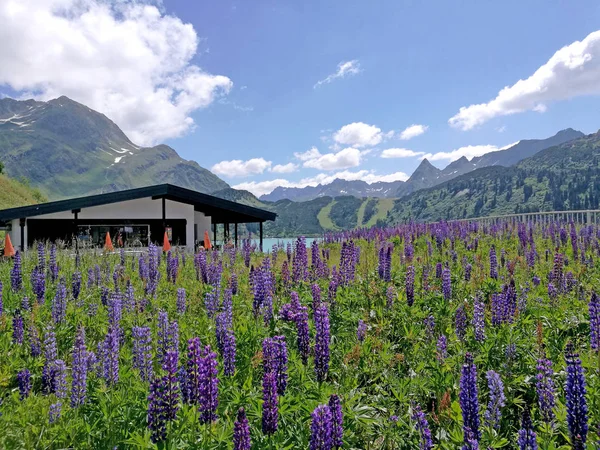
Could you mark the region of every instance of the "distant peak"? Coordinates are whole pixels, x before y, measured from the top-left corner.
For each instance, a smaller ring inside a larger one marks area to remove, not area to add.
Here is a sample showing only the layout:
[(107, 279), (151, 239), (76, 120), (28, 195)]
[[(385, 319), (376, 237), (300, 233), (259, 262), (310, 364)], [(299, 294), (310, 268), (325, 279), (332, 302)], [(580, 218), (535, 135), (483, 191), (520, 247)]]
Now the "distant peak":
[(429, 161), (427, 158), (423, 158), (423, 159), (419, 165), (419, 167), (433, 167), (433, 166)]

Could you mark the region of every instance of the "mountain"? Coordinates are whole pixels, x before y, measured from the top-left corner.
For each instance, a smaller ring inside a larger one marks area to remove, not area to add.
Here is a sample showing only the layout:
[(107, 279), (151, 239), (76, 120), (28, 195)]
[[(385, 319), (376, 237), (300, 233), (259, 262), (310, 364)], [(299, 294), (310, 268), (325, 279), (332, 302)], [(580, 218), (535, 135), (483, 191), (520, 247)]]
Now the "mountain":
[(429, 188), (479, 168), (491, 166), (512, 166), (544, 149), (585, 136), (581, 132), (568, 128), (547, 139), (538, 139), (522, 140), (507, 149), (495, 151), (469, 160), (464, 156), (452, 162), (442, 170), (434, 166), (425, 158), (407, 181), (381, 182), (370, 184), (360, 180), (350, 181), (337, 179), (330, 183), (313, 187), (295, 188), (278, 187), (270, 193), (259, 197), (265, 201), (278, 201), (284, 199), (296, 201), (307, 201), (318, 197), (329, 196), (333, 197), (351, 195), (360, 198), (366, 197), (383, 198), (399, 198), (421, 189)]
[(431, 188), (415, 192), (396, 201), (386, 220), (389, 224), (408, 220), (431, 221), (530, 212), (559, 210), (600, 209), (600, 131), (542, 150), (510, 167), (492, 166), (481, 168)]
[(132, 143), (116, 124), (101, 114), (64, 96), (47, 102), (41, 102), (32, 100), (20, 101), (8, 98), (0, 99), (0, 160), (4, 163), (6, 173), (14, 178), (24, 178), (52, 199), (56, 199), (125, 189), (167, 182), (207, 193), (228, 188), (228, 184), (195, 162), (182, 159), (172, 147), (163, 145), (147, 148), (142, 148)]
[(516, 164), (522, 160), (532, 156), (545, 149), (585, 136), (582, 132), (570, 128), (560, 131), (555, 135), (546, 139), (539, 139), (521, 140), (516, 144), (507, 149), (488, 153), (479, 157), (472, 158), (471, 163), (477, 168), (499, 165), (508, 167)]
[(0, 174), (0, 209), (10, 208), (35, 204), (47, 201), (47, 199), (37, 190), (28, 185), (27, 183), (7, 177), (6, 175)]
[(270, 193), (260, 197), (261, 200), (275, 202), (280, 200), (287, 199), (294, 201), (307, 201), (318, 197), (331, 196), (331, 197), (349, 195), (359, 198), (366, 197), (385, 198), (398, 190), (404, 183), (403, 181), (367, 183), (361, 180), (350, 180), (336, 179), (328, 184), (313, 186), (309, 186), (302, 188), (294, 188), (278, 187)]

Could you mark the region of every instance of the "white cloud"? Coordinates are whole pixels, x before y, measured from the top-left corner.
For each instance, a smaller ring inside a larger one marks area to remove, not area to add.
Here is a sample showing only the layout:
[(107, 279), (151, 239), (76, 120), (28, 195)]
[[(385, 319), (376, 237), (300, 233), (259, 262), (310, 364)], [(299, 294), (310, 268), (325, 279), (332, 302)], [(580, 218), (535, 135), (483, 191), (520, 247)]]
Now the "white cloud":
[(332, 182), (336, 179), (353, 180), (362, 180), (370, 184), (381, 181), (388, 182), (401, 180), (406, 181), (409, 177), (406, 173), (400, 172), (384, 175), (380, 175), (372, 171), (364, 170), (358, 171), (342, 171), (331, 174), (326, 174), (322, 173), (312, 177), (302, 179), (296, 183), (285, 179), (279, 179), (256, 182), (255, 181), (241, 183), (232, 187), (235, 189), (242, 189), (247, 190), (258, 196), (270, 193), (279, 186), (283, 187), (302, 188), (308, 186), (316, 186), (319, 184), (328, 184)]
[(331, 74), (324, 79), (317, 82), (312, 88), (317, 88), (321, 85), (330, 83), (335, 80), (339, 78), (343, 78), (347, 76), (354, 75), (358, 74), (361, 71), (359, 61), (357, 60), (350, 60), (352, 61), (340, 62), (337, 67), (337, 71), (335, 73)]
[(145, 146), (185, 134), (195, 127), (192, 112), (210, 105), (214, 100), (230, 91), (233, 83), (228, 77), (205, 72), (191, 62), (198, 50), (199, 39), (192, 25), (184, 23), (177, 17), (164, 14), (157, 6), (138, 0), (2, 0), (0, 4), (0, 49), (0, 85), (6, 85), (23, 95), (45, 100), (65, 95), (105, 114), (119, 125), (134, 142)]
[(301, 152), (296, 152), (295, 151), (294, 156), (301, 161), (307, 161), (313, 159), (315, 159), (321, 156), (322, 156), (318, 149), (316, 147), (312, 147), (312, 148), (305, 152), (299, 153)]
[(270, 169), (271, 172), (278, 173), (290, 173), (295, 172), (298, 168), (299, 167), (295, 164), (294, 163), (290, 163), (283, 165), (279, 164), (274, 166)]
[(303, 167), (312, 168), (322, 170), (338, 170), (357, 166), (360, 164), (362, 155), (360, 150), (351, 147), (341, 150), (336, 153), (330, 153), (318, 156), (318, 157), (304, 161)]
[(589, 34), (584, 40), (574, 42), (557, 51), (549, 60), (526, 79), (517, 81), (514, 85), (502, 89), (495, 98), (487, 103), (475, 104), (465, 107), (461, 107), (458, 113), (448, 120), (450, 125), (464, 130), (469, 130), (493, 118), (531, 110), (539, 112), (545, 112), (547, 103), (571, 98), (584, 95), (595, 95), (600, 94), (600, 30)]
[(336, 143), (359, 148), (367, 146), (374, 146), (380, 143), (383, 139), (382, 130), (374, 125), (369, 125), (362, 122), (355, 122), (341, 127), (333, 136)]
[(424, 152), (416, 152), (412, 150), (403, 148), (389, 148), (391, 149), (386, 149), (382, 151), (381, 156), (383, 158), (402, 158), (415, 157), (424, 155)]
[(246, 176), (260, 174), (271, 167), (272, 163), (271, 161), (267, 161), (263, 158), (255, 158), (245, 161), (240, 160), (222, 161), (212, 166), (211, 171), (216, 174), (228, 177), (244, 177)]
[(494, 145), (474, 145), (464, 146), (449, 152), (439, 152), (434, 154), (428, 153), (422, 157), (432, 161), (447, 160), (451, 162), (459, 159), (463, 156), (470, 160), (474, 157), (480, 156), (494, 151), (505, 150), (517, 144), (519, 142), (515, 142), (502, 147), (498, 147)]
[(405, 140), (409, 140), (415, 137), (419, 136), (423, 134), (427, 131), (428, 127), (429, 126), (423, 125), (413, 124), (402, 131), (400, 135), (400, 139)]

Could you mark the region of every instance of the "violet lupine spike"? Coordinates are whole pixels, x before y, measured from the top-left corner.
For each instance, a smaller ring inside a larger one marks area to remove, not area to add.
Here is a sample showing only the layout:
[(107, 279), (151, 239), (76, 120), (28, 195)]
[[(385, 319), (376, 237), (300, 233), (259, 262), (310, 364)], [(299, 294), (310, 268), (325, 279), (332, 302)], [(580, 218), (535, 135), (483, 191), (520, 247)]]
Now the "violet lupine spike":
[(128, 280), (123, 298), (123, 306), (125, 307), (126, 311), (132, 313), (135, 309), (136, 302), (135, 299), (135, 292), (130, 280)]
[(28, 331), (28, 337), (31, 357), (36, 358), (41, 355), (41, 345), (38, 328), (34, 324), (33, 322), (29, 324)]
[(211, 290), (205, 293), (204, 301), (207, 314), (210, 319), (214, 318), (216, 313), (218, 309), (219, 298), (218, 297), (218, 291), (216, 288), (212, 288)]
[(293, 256), (292, 267), (292, 279), (294, 283), (306, 281), (308, 273), (308, 255), (306, 245), (306, 240), (303, 236), (299, 236), (297, 240), (295, 246), (295, 251)]
[(148, 404), (147, 417), (148, 427), (151, 433), (151, 440), (155, 443), (162, 441), (166, 438), (167, 430), (167, 422), (164, 401), (166, 386), (162, 377), (155, 376), (151, 383), (148, 398)]
[(158, 329), (157, 358), (158, 362), (162, 365), (165, 356), (170, 344), (169, 339), (169, 332), (170, 328), (168, 319), (168, 315), (166, 311), (162, 310), (158, 312)]
[(457, 337), (460, 341), (464, 340), (466, 333), (467, 322), (467, 318), (464, 304), (461, 304), (456, 311), (455, 316), (455, 333)]
[(386, 307), (389, 311), (393, 308), (394, 304), (394, 300), (396, 296), (396, 294), (395, 290), (393, 286), (388, 286), (388, 287), (386, 291)]
[(424, 413), (419, 405), (415, 405), (413, 409), (412, 419), (416, 424), (416, 428), (419, 433), (420, 437), (419, 450), (432, 450), (433, 448), (432, 437), (429, 425), (426, 417)]
[(46, 284), (46, 275), (44, 270), (37, 266), (33, 269), (31, 277), (32, 289), (36, 297), (38, 304), (42, 304), (45, 300)]
[(119, 379), (119, 329), (112, 327), (108, 331), (103, 342), (101, 344), (102, 355), (101, 364), (101, 375), (105, 380), (108, 385), (113, 385), (117, 383)]
[(165, 386), (165, 390), (163, 399), (164, 403), (164, 413), (167, 421), (175, 420), (179, 409), (180, 388), (177, 377), (178, 357), (178, 351), (170, 349), (166, 354), (163, 363), (163, 369), (165, 373), (163, 377)]
[(407, 298), (407, 302), (408, 306), (412, 306), (414, 303), (414, 296), (415, 270), (414, 266), (408, 266), (406, 271), (405, 284), (405, 289)]
[(59, 269), (56, 258), (57, 257), (56, 253), (57, 253), (56, 245), (52, 243), (50, 250), (49, 263), (48, 268), (50, 276), (50, 281), (54, 282), (58, 279)]
[(11, 288), (13, 292), (19, 292), (23, 287), (22, 269), (21, 252), (17, 250), (13, 258), (13, 266), (10, 273), (11, 284)]
[(448, 301), (451, 300), (452, 295), (451, 274), (450, 269), (446, 268), (444, 268), (442, 272), (442, 289), (444, 300)]
[(83, 327), (80, 327), (77, 332), (74, 345), (72, 357), (72, 375), (71, 396), (70, 403), (72, 408), (75, 408), (84, 404), (86, 399), (87, 389), (87, 374), (88, 370), (87, 359), (87, 351), (85, 343), (85, 331)]
[(435, 322), (435, 317), (431, 314), (422, 321), (425, 326), (426, 335), (429, 340), (433, 339), (435, 330), (436, 323)]
[(471, 280), (472, 270), (472, 266), (470, 263), (466, 263), (464, 267), (464, 279), (467, 283), (468, 282)]
[(55, 296), (52, 303), (52, 315), (54, 323), (57, 324), (64, 322), (66, 315), (66, 308), (67, 306), (66, 301), (67, 293), (65, 284), (64, 277), (62, 277), (57, 287)]
[(13, 344), (17, 345), (21, 345), (23, 343), (24, 335), (24, 327), (23, 318), (20, 313), (20, 311), (16, 311), (12, 321), (12, 340)]
[(180, 315), (184, 314), (186, 310), (186, 292), (185, 288), (178, 288), (177, 291), (177, 298), (176, 302), (177, 310)]
[(357, 330), (357, 338), (360, 343), (364, 341), (366, 337), (367, 327), (366, 323), (361, 319), (360, 319), (358, 323)]
[(235, 372), (236, 352), (236, 342), (234, 333), (232, 329), (228, 329), (225, 334), (223, 354), (224, 364), (224, 376), (233, 376)]
[(332, 431), (333, 423), (331, 411), (329, 405), (318, 405), (311, 415), (312, 419), (311, 425), (310, 450), (331, 450), (333, 447)]
[(499, 374), (491, 370), (486, 373), (486, 375), (488, 382), (488, 387), (490, 392), (488, 405), (484, 415), (487, 426), (498, 428), (500, 424), (501, 416), (501, 408), (505, 406), (506, 398), (504, 394), (504, 386)]
[(529, 408), (526, 407), (523, 412), (522, 420), (521, 424), (521, 428), (518, 432), (518, 438), (517, 443), (519, 447), (519, 450), (538, 450), (536, 432), (534, 431), (530, 413)]
[(151, 381), (153, 374), (152, 351), (152, 342), (151, 331), (149, 327), (133, 327), (132, 331), (133, 345), (133, 367), (139, 371), (141, 379), (145, 382)]
[(343, 413), (341, 404), (341, 400), (337, 394), (332, 394), (329, 399), (328, 405), (331, 411), (332, 417), (332, 440), (333, 448), (342, 448), (343, 444)]
[(463, 427), (465, 444), (471, 445), (471, 440), (480, 441), (481, 435), (479, 427), (480, 423), (479, 414), (479, 407), (477, 383), (477, 374), (476, 367), (473, 361), (473, 356), (468, 352), (465, 357), (465, 362), (462, 368), (460, 383), (460, 390), (459, 397), (463, 420)]
[(51, 424), (55, 423), (60, 419), (61, 415), (62, 407), (62, 403), (60, 402), (56, 402), (58, 403), (51, 404), (49, 410), (49, 423)]
[(498, 267), (496, 251), (494, 246), (492, 245), (489, 252), (490, 268), (490, 278), (497, 279), (498, 277)]
[(586, 447), (588, 428), (588, 409), (586, 397), (586, 384), (584, 371), (581, 365), (581, 361), (578, 354), (574, 352), (572, 344), (567, 345), (566, 353), (567, 375), (565, 388), (567, 415), (567, 421), (571, 443), (572, 450), (584, 450)]
[(263, 386), (263, 400), (262, 423), (262, 430), (264, 434), (269, 435), (273, 434), (277, 431), (278, 425), (278, 404), (279, 406), (277, 391), (277, 385), (276, 374), (273, 372), (267, 372), (263, 374), (262, 388)]
[(204, 362), (202, 354), (202, 346), (199, 338), (197, 337), (188, 340), (187, 376), (188, 380), (188, 402), (191, 404), (198, 404), (200, 400), (201, 382), (201, 376), (203, 372), (203, 366)]
[(325, 380), (329, 368), (330, 352), (329, 348), (330, 340), (330, 334), (329, 313), (326, 304), (322, 303), (315, 309), (315, 326), (316, 330), (315, 343), (315, 371), (318, 381), (321, 382)]
[(310, 339), (308, 319), (308, 308), (305, 306), (300, 306), (298, 310), (295, 315), (294, 321), (296, 325), (297, 333), (297, 345), (303, 364), (307, 364), (310, 351)]
[(445, 335), (441, 335), (438, 340), (437, 342), (436, 349), (436, 353), (438, 361), (438, 362), (443, 363), (447, 357), (447, 339)]
[(284, 395), (286, 390), (288, 377), (287, 370), (288, 359), (287, 354), (287, 348), (284, 336), (276, 336), (272, 338), (267, 338), (263, 340), (263, 368), (264, 372), (273, 372), (276, 377), (278, 395)]
[(478, 296), (474, 302), (472, 323), (474, 328), (475, 340), (480, 343), (485, 341), (486, 337), (485, 332), (485, 306)]
[(56, 334), (51, 330), (50, 330), (44, 334), (44, 358), (45, 356), (44, 366), (42, 372), (42, 391), (47, 394), (54, 392), (54, 364), (57, 358), (57, 353)]
[(204, 352), (203, 362), (200, 367), (200, 392), (199, 401), (200, 421), (203, 423), (209, 423), (215, 421), (217, 418), (216, 412), (218, 404), (218, 383), (217, 354), (211, 351), (211, 347), (209, 345), (204, 348)]
[(54, 393), (58, 398), (63, 399), (67, 397), (67, 389), (66, 370), (66, 366), (63, 360), (57, 359), (54, 364)]
[(590, 329), (590, 348), (597, 351), (600, 350), (600, 299), (596, 293), (597, 292), (593, 292), (588, 306)]
[[(82, 276), (80, 271), (77, 271), (72, 274), (72, 285), (71, 283), (72, 293), (73, 299), (78, 300), (81, 290), (81, 288)], [(79, 305), (77, 306), (83, 306), (81, 305), (77, 304)]]
[(21, 401), (25, 400), (29, 396), (32, 386), (31, 378), (31, 374), (28, 369), (24, 369), (19, 371), (17, 375), (17, 379), (19, 388), (19, 397)]
[(335, 266), (332, 270), (332, 273), (328, 288), (328, 300), (330, 304), (334, 305), (336, 300), (337, 295), (337, 291), (339, 284), (339, 273), (337, 272)]
[(250, 428), (249, 425), (244, 408), (239, 408), (236, 420), (234, 424), (233, 439), (233, 450), (250, 450), (251, 446)]

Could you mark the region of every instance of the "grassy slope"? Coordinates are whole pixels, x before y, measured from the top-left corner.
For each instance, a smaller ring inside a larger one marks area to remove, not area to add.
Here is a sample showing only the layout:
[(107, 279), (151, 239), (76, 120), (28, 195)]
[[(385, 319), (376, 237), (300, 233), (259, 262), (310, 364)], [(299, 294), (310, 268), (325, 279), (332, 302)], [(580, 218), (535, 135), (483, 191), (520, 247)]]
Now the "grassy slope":
[(363, 221), (364, 217), (365, 209), (370, 199), (366, 198), (361, 204), (357, 212), (357, 227), (359, 227), (363, 226)]
[(38, 191), (25, 184), (4, 175), (0, 175), (0, 209), (4, 209), (9, 208), (34, 204), (46, 201), (46, 198)]
[(394, 204), (394, 199), (379, 199), (376, 208), (376, 212), (365, 225), (364, 223), (363, 226), (370, 227), (375, 225), (378, 220), (385, 220), (389, 211), (393, 208)]
[(319, 223), (323, 229), (328, 230), (333, 230), (338, 229), (333, 223), (330, 217), (330, 213), (333, 206), (335, 205), (336, 201), (332, 200), (331, 202), (322, 208), (319, 212), (317, 216)]

